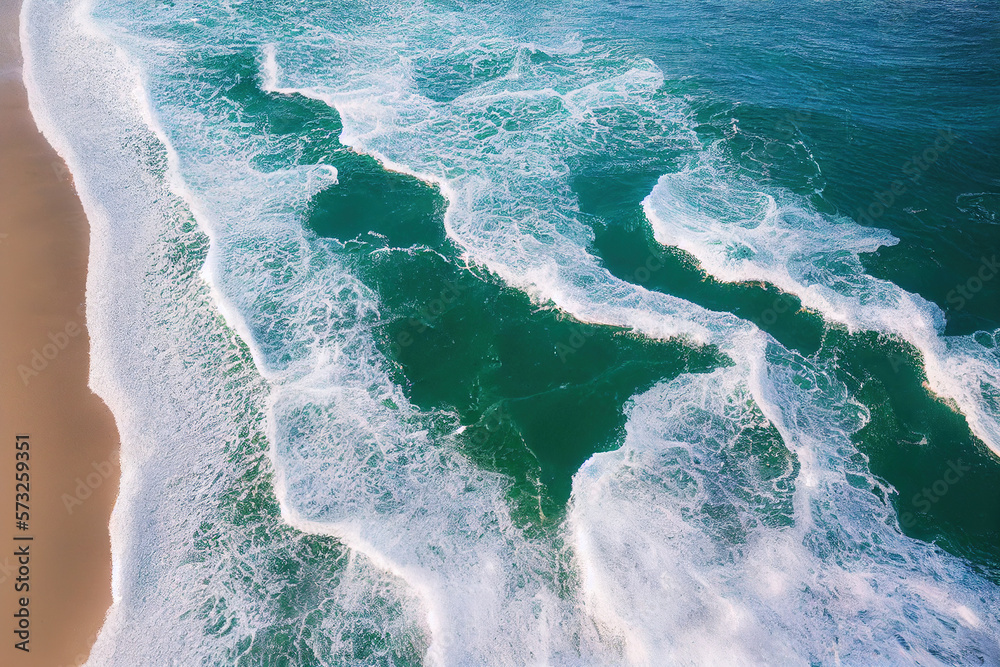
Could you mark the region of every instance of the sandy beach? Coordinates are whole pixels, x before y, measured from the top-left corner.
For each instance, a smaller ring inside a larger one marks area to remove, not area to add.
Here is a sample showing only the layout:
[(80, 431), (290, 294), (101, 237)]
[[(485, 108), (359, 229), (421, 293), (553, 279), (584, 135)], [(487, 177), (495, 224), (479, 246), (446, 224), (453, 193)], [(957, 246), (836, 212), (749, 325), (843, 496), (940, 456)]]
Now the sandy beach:
[(0, 223), (0, 417), (0, 506), (7, 508), (0, 526), (0, 638), (0, 665), (77, 665), (85, 660), (111, 601), (111, 567), (108, 523), (118, 486), (118, 435), (112, 415), (101, 399), (88, 389), (89, 347), (84, 308), (89, 242), (88, 224), (64, 164), (37, 129), (29, 112), (20, 72), (21, 61), (17, 37), (19, 1), (0, 0), (0, 201), (4, 202)]

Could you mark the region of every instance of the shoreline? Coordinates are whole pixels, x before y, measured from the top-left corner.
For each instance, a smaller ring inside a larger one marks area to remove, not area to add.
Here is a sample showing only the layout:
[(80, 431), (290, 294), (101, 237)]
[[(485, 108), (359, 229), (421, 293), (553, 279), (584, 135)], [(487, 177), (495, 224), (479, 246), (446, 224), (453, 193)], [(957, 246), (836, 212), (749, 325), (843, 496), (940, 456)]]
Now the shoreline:
[[(18, 33), (21, 0), (0, 0), (0, 105), (3, 122), (0, 131), (0, 195), (5, 207), (0, 222), (0, 307), (4, 320), (0, 335), (0, 500), (9, 509), (0, 537), (4, 544), (0, 559), (0, 665), (78, 666), (86, 660), (111, 604), (111, 550), (109, 521), (119, 488), (119, 436), (111, 411), (89, 387), (90, 347), (84, 311), (91, 231), (67, 167), (38, 129), (28, 107)], [(14, 514), (15, 490), (16, 455), (26, 453), (28, 481), (26, 528), (17, 527)], [(27, 549), (29, 572), (20, 592), (17, 549)], [(27, 618), (27, 645), (19, 649), (16, 623), (25, 623), (14, 614)]]

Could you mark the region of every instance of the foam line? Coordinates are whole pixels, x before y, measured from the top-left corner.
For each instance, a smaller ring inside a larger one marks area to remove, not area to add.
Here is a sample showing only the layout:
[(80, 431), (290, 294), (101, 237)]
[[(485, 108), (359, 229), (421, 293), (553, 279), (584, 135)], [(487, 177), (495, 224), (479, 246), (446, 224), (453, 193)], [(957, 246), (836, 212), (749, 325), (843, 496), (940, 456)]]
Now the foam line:
[(643, 205), (658, 242), (688, 251), (715, 278), (728, 282), (760, 281), (770, 283), (800, 298), (804, 307), (818, 311), (829, 320), (846, 326), (850, 330), (872, 330), (897, 336), (920, 350), (930, 390), (949, 401), (964, 414), (973, 433), (1000, 456), (1000, 406), (994, 398), (1000, 390), (1000, 356), (994, 339), (997, 332), (982, 332), (976, 336), (944, 337), (944, 314), (936, 305), (889, 282), (867, 275), (858, 256), (899, 242), (885, 230), (862, 227), (845, 218), (832, 218), (814, 211), (803, 199), (786, 192), (766, 192), (751, 181), (726, 174), (712, 163), (717, 159), (709, 152), (700, 156), (699, 165), (662, 177)]
[[(114, 602), (90, 658), (90, 664), (111, 665), (222, 662), (234, 660), (242, 642), (265, 636), (283, 613), (274, 602), (288, 591), (275, 589), (270, 564), (297, 560), (298, 538), (271, 525), (225, 524), (224, 499), (234, 486), (251, 494), (256, 463), (226, 450), (240, 439), (236, 425), (263, 408), (260, 380), (220, 325), (208, 291), (196, 272), (163, 260), (166, 249), (197, 250), (198, 238), (176, 237), (189, 215), (171, 188), (180, 189), (175, 166), (151, 128), (157, 128), (151, 113), (142, 114), (148, 93), (138, 85), (144, 78), (91, 20), (91, 5), (36, 0), (22, 5), (22, 33), (29, 100), (40, 127), (69, 165), (92, 227), (87, 296), (92, 345), (91, 386), (113, 409), (122, 439), (122, 480), (111, 523)], [(329, 587), (332, 614), (322, 622), (332, 638), (371, 620), (400, 637), (412, 634), (412, 613), (419, 612), (399, 583), (372, 569), (363, 559), (352, 558), (335, 576), (316, 583)], [(230, 549), (202, 551), (191, 561), (198, 531), (209, 529)], [(223, 637), (205, 633), (204, 605), (213, 603), (228, 631)], [(254, 580), (248, 583), (239, 564), (226, 566), (235, 552), (250, 560)], [(271, 535), (267, 544), (254, 537), (253, 551), (247, 551), (247, 529)], [(367, 607), (365, 619), (357, 617), (357, 605)], [(401, 619), (380, 610), (401, 609)], [(311, 170), (299, 184), (308, 186)]]
[[(618, 281), (598, 268), (582, 248), (590, 239), (576, 218), (575, 203), (563, 180), (568, 171), (555, 156), (588, 130), (586, 103), (563, 116), (557, 106), (543, 121), (546, 132), (494, 133), (496, 151), (480, 152), (472, 139), (492, 130), (479, 120), (484, 106), (509, 103), (508, 116), (531, 119), (536, 109), (524, 106), (526, 100), (593, 98), (596, 109), (610, 98), (652, 123), (670, 119), (663, 132), (681, 143), (689, 137), (683, 110), (658, 107), (643, 95), (658, 87), (656, 77), (627, 75), (631, 70), (579, 86), (574, 93), (555, 95), (547, 71), (518, 64), (517, 85), (532, 93), (496, 91), (492, 81), (446, 102), (434, 102), (417, 93), (407, 64), (395, 69), (390, 58), (366, 55), (383, 70), (337, 71), (338, 77), (317, 72), (315, 56), (298, 45), (288, 45), (275, 78), (293, 81), (282, 89), (304, 91), (338, 109), (345, 127), (341, 140), (359, 151), (406, 163), (412, 171), (451, 183), (446, 231), (471, 257), (510, 283), (587, 321), (630, 327), (653, 337), (686, 336), (694, 341), (715, 343), (733, 357), (737, 369), (704, 378), (682, 378), (664, 395), (662, 387), (636, 401), (666, 430), (679, 407), (704, 397), (703, 417), (732, 421), (731, 410), (744, 409), (750, 423), (766, 422), (775, 434), (775, 458), (786, 448), (794, 452), (792, 492), (757, 491), (774, 529), (759, 529), (742, 578), (700, 570), (698, 564), (721, 547), (712, 525), (686, 526), (685, 508), (657, 485), (643, 482), (638, 467), (652, 479), (664, 480), (659, 458), (636, 459), (662, 437), (656, 430), (632, 432), (638, 412), (633, 412), (626, 446), (619, 452), (595, 455), (575, 478), (570, 534), (582, 581), (583, 608), (601, 629), (604, 642), (623, 646), (629, 660), (640, 664), (668, 654), (680, 662), (737, 655), (749, 663), (775, 656), (836, 662), (842, 659), (936, 662), (929, 650), (943, 642), (956, 656), (989, 649), (996, 638), (978, 634), (990, 606), (977, 604), (976, 595), (996, 596), (993, 587), (969, 574), (957, 560), (898, 535), (890, 509), (873, 507), (875, 494), (850, 490), (846, 473), (877, 481), (850, 459), (850, 435), (863, 423), (858, 406), (841, 395), (844, 389), (791, 355), (747, 323)], [(888, 234), (850, 229), (806, 211), (797, 211), (816, 231), (807, 238), (818, 250), (835, 226), (847, 245), (814, 272), (837, 271), (837, 262), (894, 241)], [(857, 566), (837, 566), (838, 548), (824, 555), (818, 543), (805, 549), (799, 541), (819, 542), (830, 531), (847, 533), (847, 543), (862, 545), (870, 538), (893, 545)], [(863, 291), (872, 279), (850, 271), (837, 281), (811, 289), (808, 302), (848, 322), (852, 312), (839, 306), (837, 289)], [(895, 622), (909, 605), (927, 606), (926, 597), (934, 602), (908, 644), (898, 642), (880, 654), (880, 642), (895, 641)], [(779, 214), (781, 202), (752, 192), (748, 206), (765, 218)], [(689, 450), (709, 440), (703, 433), (689, 432), (669, 444)], [(773, 248), (764, 238), (755, 250), (781, 253), (783, 244), (800, 240), (791, 230)], [(790, 378), (797, 373), (809, 374), (818, 390), (804, 394)], [(785, 607), (780, 597), (808, 585), (818, 590)], [(939, 580), (962, 592), (963, 603), (944, 602)], [(648, 591), (659, 591), (654, 573), (670, 572), (669, 589), (648, 601)], [(651, 507), (670, 517), (671, 532), (649, 534), (666, 519), (649, 515)], [(790, 554), (788, 563), (767, 562), (770, 548)], [(636, 483), (611, 490), (618, 475), (636, 474)], [(704, 387), (712, 381), (725, 383), (739, 398)], [(821, 610), (828, 609), (846, 633), (833, 630)], [(957, 620), (963, 636), (948, 640), (948, 625)], [(896, 582), (911, 576), (921, 582), (895, 591)], [(790, 269), (786, 281), (770, 275), (770, 281), (787, 288), (793, 280)], [(879, 582), (866, 582), (865, 568), (877, 569)], [(876, 630), (867, 629), (869, 612), (880, 620)], [(917, 317), (914, 324), (934, 330), (934, 322)], [(645, 115), (632, 101), (662, 113)], [(896, 293), (897, 298), (920, 305), (918, 298)], [(795, 628), (804, 613), (810, 624), (806, 629)], [(770, 621), (781, 624), (780, 634), (769, 633)], [(748, 489), (721, 490), (721, 499)], [(746, 485), (760, 484), (747, 470)], [(823, 407), (824, 400), (839, 402), (839, 408)], [(836, 510), (824, 506), (832, 493)], [(655, 560), (646, 569), (642, 553)], [(665, 630), (662, 619), (677, 619)], [(310, 69), (295, 67), (299, 57)], [(528, 154), (535, 163), (519, 164)]]
[[(584, 608), (607, 635), (624, 643), (631, 664), (675, 662), (871, 664), (879, 662), (929, 664), (997, 659), (997, 590), (936, 548), (911, 542), (894, 529), (892, 511), (867, 490), (847, 482), (844, 471), (878, 484), (863, 466), (851, 465), (844, 455), (852, 450), (848, 436), (865, 422), (842, 388), (815, 375), (817, 391), (804, 397), (790, 381), (819, 372), (810, 362), (773, 347), (766, 376), (756, 379), (736, 366), (700, 376), (684, 375), (633, 399), (623, 448), (593, 456), (575, 476), (568, 527), (583, 582)], [(771, 443), (758, 437), (747, 449), (746, 431), (771, 430)], [(752, 396), (763, 389), (773, 402), (765, 407)]]
[[(957, 559), (899, 534), (890, 509), (848, 479), (877, 484), (849, 440), (867, 417), (827, 367), (789, 352), (747, 322), (617, 279), (587, 250), (593, 239), (570, 186), (570, 158), (645, 146), (700, 152), (683, 101), (660, 94), (664, 76), (651, 62), (617, 47), (495, 17), (489, 7), (455, 12), (424, 4), (379, 5), (380, 12), (340, 15), (291, 38), (280, 21), (205, 3), (167, 10), (112, 2), (95, 7), (50, 0), (29, 0), (25, 7), (36, 106), (73, 171), (95, 231), (87, 289), (96, 351), (92, 382), (116, 414), (123, 440), (123, 485), (113, 520), (116, 600), (90, 662), (101, 665), (229, 663), (273, 654), (269, 637), (295, 636), (296, 661), (323, 664), (373, 660), (438, 664), (612, 664), (740, 658), (870, 662), (995, 661), (997, 592)], [(337, 179), (330, 165), (306, 164), (243, 119), (200, 54), (245, 50), (249, 35), (260, 42), (262, 88), (322, 100), (339, 111), (343, 144), (440, 187), (447, 200), (446, 230), (467, 256), (514, 286), (587, 322), (624, 326), (651, 337), (715, 344), (732, 357), (734, 367), (664, 383), (633, 399), (621, 449), (595, 455), (576, 475), (566, 528), (553, 540), (527, 538), (510, 517), (507, 477), (479, 469), (454, 448), (455, 415), (422, 412), (409, 402), (372, 337), (382, 305), (334, 246), (304, 231), (311, 196)], [(870, 279), (849, 271), (811, 289), (814, 299), (847, 318), (836, 287), (862, 299)], [(851, 257), (889, 238), (858, 233), (838, 257)], [(375, 634), (379, 655), (358, 657), (348, 640)], [(785, 261), (789, 285), (822, 268)], [(747, 208), (774, 218), (783, 202), (754, 198)], [(422, 81), (429, 77), (451, 92), (432, 99)], [(271, 484), (280, 518), (267, 512)], [(301, 606), (288, 616), (289, 595)]]
[[(200, 128), (214, 109), (194, 111), (177, 106), (150, 106), (155, 97), (164, 98), (162, 86), (176, 86), (166, 98), (183, 101), (193, 80), (156, 80), (155, 69), (145, 62), (141, 67), (143, 124), (152, 129), (167, 155), (165, 176), (173, 195), (182, 199), (211, 241), (202, 275), (209, 284), (215, 305), (249, 346), (254, 362), (269, 388), (268, 427), (282, 516), (300, 528), (336, 537), (381, 565), (420, 596), (430, 637), (426, 658), (432, 662), (479, 661), (501, 646), (517, 664), (542, 659), (552, 651), (563, 650), (569, 639), (559, 622), (565, 606), (549, 589), (551, 565), (514, 528), (503, 500), (507, 480), (474, 469), (460, 455), (428, 440), (423, 416), (413, 410), (402, 391), (391, 382), (370, 333), (370, 322), (377, 317), (377, 300), (317, 240), (304, 233), (300, 219), (307, 202), (325, 182), (314, 176), (330, 171), (307, 165), (261, 173), (248, 165), (254, 151), (266, 149), (215, 126), (211, 140), (232, 150), (203, 152), (202, 135), (177, 133), (177, 128)], [(132, 44), (123, 35), (124, 47), (132, 59), (155, 57), (158, 44)], [(538, 624), (544, 633), (523, 639), (523, 628)]]

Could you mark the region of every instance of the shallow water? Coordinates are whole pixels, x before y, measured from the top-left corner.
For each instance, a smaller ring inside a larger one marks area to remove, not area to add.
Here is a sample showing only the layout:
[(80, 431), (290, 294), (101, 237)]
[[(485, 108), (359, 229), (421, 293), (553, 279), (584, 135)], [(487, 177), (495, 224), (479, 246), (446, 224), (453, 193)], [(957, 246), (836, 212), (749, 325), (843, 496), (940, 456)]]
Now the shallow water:
[(94, 385), (115, 411), (123, 438), (123, 491), (113, 518), (116, 602), (91, 658), (91, 664), (435, 664), (786, 662), (824, 664), (997, 662), (1000, 565), (1000, 301), (994, 267), (1000, 209), (1000, 142), (994, 118), (1000, 95), (997, 3), (897, 6), (890, 3), (475, 3), (157, 3), (28, 1), (24, 33), (33, 111), (74, 172), (95, 231), (88, 299), (95, 336)]

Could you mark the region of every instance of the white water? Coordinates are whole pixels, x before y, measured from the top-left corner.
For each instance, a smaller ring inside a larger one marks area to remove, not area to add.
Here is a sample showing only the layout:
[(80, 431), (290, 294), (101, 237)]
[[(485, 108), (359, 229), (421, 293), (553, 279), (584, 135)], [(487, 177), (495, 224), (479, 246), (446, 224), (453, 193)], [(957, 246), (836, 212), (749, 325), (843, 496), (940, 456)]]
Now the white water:
[(834, 219), (814, 211), (800, 198), (784, 192), (765, 192), (751, 182), (724, 174), (706, 158), (703, 164), (662, 177), (643, 205), (659, 243), (680, 248), (692, 254), (711, 276), (726, 282), (765, 281), (801, 298), (803, 306), (819, 311), (827, 320), (845, 325), (851, 330), (870, 330), (895, 335), (913, 345), (921, 353), (930, 389), (953, 403), (966, 417), (972, 432), (1000, 456), (1000, 351), (994, 339), (997, 332), (983, 332), (976, 336), (944, 337), (944, 314), (938, 306), (889, 282), (867, 275), (858, 256), (898, 242), (885, 230), (865, 228), (845, 218)]
[[(653, 294), (608, 275), (586, 251), (592, 233), (578, 220), (578, 208), (567, 179), (570, 160), (579, 155), (600, 155), (615, 144), (671, 148), (695, 146), (684, 105), (656, 97), (664, 77), (653, 64), (598, 46), (586, 51), (578, 39), (552, 36), (543, 44), (497, 40), (494, 25), (426, 13), (417, 4), (391, 26), (402, 37), (383, 40), (384, 25), (353, 35), (351, 58), (341, 56), (341, 43), (289, 43), (285, 53), (269, 45), (268, 80), (284, 75), (282, 92), (297, 91), (335, 106), (346, 126), (340, 141), (391, 165), (442, 185), (450, 200), (446, 228), (472, 260), (488, 267), (509, 282), (585, 321), (626, 326), (654, 337), (685, 336), (700, 342), (717, 342), (725, 349), (729, 328), (742, 326), (665, 295)], [(765, 192), (746, 180), (722, 173), (709, 153), (699, 151), (697, 165), (662, 177), (644, 205), (658, 241), (690, 252), (712, 276), (725, 281), (764, 281), (800, 297), (804, 305), (853, 330), (866, 329), (897, 335), (920, 350), (931, 390), (956, 404), (977, 436), (1000, 455), (1000, 355), (992, 335), (943, 337), (944, 315), (936, 305), (864, 272), (857, 255), (897, 242), (889, 233), (818, 213), (799, 195)], [(443, 103), (422, 95), (415, 77), (420, 62), (437, 77), (456, 59), (485, 60), (492, 56), (513, 61), (506, 76), (486, 81)], [(623, 109), (642, 122), (638, 128), (608, 124), (608, 109)], [(561, 70), (530, 62), (532, 54), (564, 55), (571, 62)]]
[[(996, 638), (996, 591), (978, 582), (951, 558), (899, 535), (891, 508), (878, 501), (870, 489), (879, 484), (862, 462), (852, 461), (849, 435), (867, 419), (862, 409), (815, 367), (772, 345), (762, 374), (729, 367), (707, 375), (681, 377), (634, 398), (624, 443), (618, 451), (594, 455), (575, 477), (569, 527), (582, 576), (587, 611), (624, 644), (631, 662), (641, 664), (963, 664), (1000, 659)], [(761, 430), (770, 431), (770, 442), (760, 440)], [(759, 403), (762, 393), (771, 403)]]
[[(227, 663), (252, 647), (269, 644), (269, 634), (285, 627), (295, 635), (309, 616), (324, 608), (320, 633), (303, 641), (327, 662), (356, 654), (353, 636), (383, 637), (384, 645), (364, 647), (373, 657), (408, 650), (398, 643), (412, 641), (420, 654), (423, 612), (402, 583), (361, 556), (334, 546), (326, 551), (328, 562), (308, 560), (316, 547), (272, 518), (248, 513), (239, 523), (225, 517), (229, 494), (253, 495), (269, 482), (266, 452), (247, 443), (256, 433), (262, 442), (265, 389), (244, 348), (222, 322), (199, 274), (206, 240), (193, 227), (183, 202), (168, 189), (166, 154), (142, 114), (136, 69), (87, 21), (87, 6), (29, 0), (22, 8), (22, 43), (31, 110), (43, 132), (70, 166), (92, 229), (87, 291), (88, 325), (92, 341), (91, 386), (114, 411), (122, 443), (121, 491), (112, 516), (113, 603), (88, 664), (104, 665)], [(286, 568), (297, 568), (300, 592), (290, 594)], [(323, 590), (322, 596), (311, 600), (309, 586)]]
[[(391, 381), (368, 329), (378, 317), (378, 297), (351, 275), (326, 243), (303, 232), (302, 216), (309, 197), (337, 177), (331, 167), (291, 165), (265, 173), (250, 162), (274, 148), (266, 136), (249, 145), (219, 119), (230, 109), (194, 76), (161, 77), (179, 64), (173, 44), (104, 26), (124, 52), (59, 3), (30, 0), (23, 11), (33, 112), (73, 171), (95, 231), (87, 297), (95, 346), (93, 385), (116, 413), (123, 440), (123, 482), (114, 522), (115, 601), (91, 664), (226, 663), (278, 621), (273, 600), (287, 584), (272, 560), (300, 561), (301, 534), (287, 530), (263, 542), (253, 529), (276, 530), (264, 521), (247, 529), (215, 514), (227, 489), (267, 462), (238, 449), (247, 432), (267, 432), (282, 518), (301, 531), (336, 536), (351, 549), (344, 566), (316, 573), (313, 584), (335, 602), (324, 610), (322, 633), (346, 643), (325, 648), (330, 663), (350, 658), (349, 637), (375, 626), (387, 637), (413, 637), (429, 662), (515, 664), (562, 662), (761, 661), (764, 656), (835, 661), (972, 659), (977, 650), (996, 661), (996, 592), (951, 557), (899, 535), (890, 510), (879, 504), (849, 438), (865, 417), (815, 360), (800, 360), (739, 319), (622, 282), (601, 269), (585, 249), (590, 237), (565, 178), (567, 154), (597, 149), (612, 141), (601, 108), (646, 109), (663, 76), (649, 62), (605, 57), (600, 71), (578, 40), (564, 39), (544, 52), (571, 60), (563, 80), (529, 62), (537, 48), (463, 36), (457, 52), (498, 50), (512, 56), (508, 76), (449, 102), (434, 102), (417, 92), (412, 69), (381, 25), (356, 38), (350, 58), (322, 60), (314, 43), (295, 59), (277, 43), (267, 77), (275, 90), (301, 90), (336, 107), (346, 127), (341, 141), (446, 186), (448, 233), (476, 260), (511, 283), (587, 321), (625, 325), (654, 337), (682, 336), (723, 346), (738, 366), (703, 376), (684, 376), (635, 398), (622, 449), (593, 456), (576, 477), (567, 528), (578, 585), (556, 593), (557, 554), (551, 545), (528, 542), (510, 520), (503, 476), (481, 472), (428, 430), (452, 416), (420, 414)], [(760, 476), (758, 454), (741, 449), (739, 433), (750, 425), (774, 432), (769, 456), (789, 465), (779, 484)], [(631, 139), (661, 144), (690, 142), (681, 104), (656, 102), (662, 137), (644, 128)], [(529, 120), (524, 131), (477, 139), (492, 115)], [(196, 611), (207, 598), (227, 633), (210, 634)], [(442, 29), (416, 7), (396, 29)], [(204, 240), (186, 227), (188, 207), (212, 242), (200, 280)], [(207, 522), (220, 547), (196, 553), (191, 544)], [(869, 486), (851, 487), (849, 474)]]

